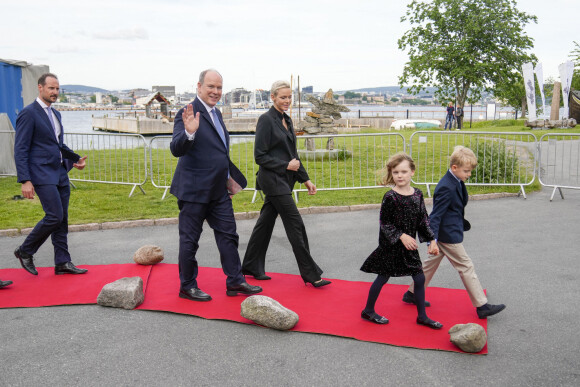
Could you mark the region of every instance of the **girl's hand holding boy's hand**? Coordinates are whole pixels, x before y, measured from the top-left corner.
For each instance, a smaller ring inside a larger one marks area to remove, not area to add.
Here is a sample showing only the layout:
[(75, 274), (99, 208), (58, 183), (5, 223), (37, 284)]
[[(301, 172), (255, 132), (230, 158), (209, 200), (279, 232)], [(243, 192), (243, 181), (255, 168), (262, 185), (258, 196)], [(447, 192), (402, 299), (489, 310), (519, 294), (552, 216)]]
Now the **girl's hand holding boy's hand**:
[(407, 234), (403, 233), (400, 238), (400, 239), (404, 245), (407, 250), (417, 250), (418, 246), (417, 245), (416, 239), (412, 237)]
[(432, 255), (436, 255), (439, 254), (439, 251), (437, 243), (435, 241), (431, 241), (431, 242), (428, 247), (428, 254)]

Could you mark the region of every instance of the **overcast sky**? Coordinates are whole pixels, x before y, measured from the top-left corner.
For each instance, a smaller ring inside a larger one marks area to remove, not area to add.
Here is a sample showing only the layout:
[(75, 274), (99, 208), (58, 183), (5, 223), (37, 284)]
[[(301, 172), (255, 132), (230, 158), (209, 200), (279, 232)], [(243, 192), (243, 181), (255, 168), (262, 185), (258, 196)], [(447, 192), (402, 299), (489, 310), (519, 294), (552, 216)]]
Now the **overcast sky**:
[[(399, 21), (405, 12), (407, 1), (369, 0), (308, 0), (279, 1), (275, 0), (138, 0), (103, 0), (99, 1), (67, 0), (37, 1), (0, 0), (0, 58), (22, 60), (30, 63), (49, 65), (51, 71), (57, 74), (62, 84), (80, 84), (108, 89), (150, 88), (154, 85), (175, 85), (178, 92), (193, 91), (199, 72), (207, 68), (216, 68), (223, 74), (225, 91), (236, 87), (255, 88), (269, 88), (273, 81), (299, 75), (301, 87), (313, 85), (315, 91), (337, 90), (396, 85), (407, 58), (407, 54), (398, 50), (397, 41), (410, 26)], [(535, 41), (534, 51), (543, 65), (544, 77), (552, 76), (559, 80), (557, 66), (568, 58), (574, 39), (580, 43), (579, 22), (580, 0), (520, 0), (517, 8), (538, 17), (538, 24), (527, 25), (526, 31)]]

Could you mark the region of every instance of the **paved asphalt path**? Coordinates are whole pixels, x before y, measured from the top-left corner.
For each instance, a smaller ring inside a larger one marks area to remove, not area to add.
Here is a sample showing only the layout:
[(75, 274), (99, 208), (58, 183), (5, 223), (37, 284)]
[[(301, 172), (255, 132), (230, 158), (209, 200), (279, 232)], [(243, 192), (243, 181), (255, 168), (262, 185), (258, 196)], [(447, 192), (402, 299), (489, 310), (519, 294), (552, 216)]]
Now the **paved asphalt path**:
[[(579, 284), (579, 241), (580, 191), (565, 190), (565, 201), (558, 196), (549, 203), (550, 188), (529, 195), (527, 200), (517, 197), (470, 202), (465, 213), (474, 228), (466, 236), (465, 244), (491, 302), (508, 304), (505, 311), (489, 319), (489, 355), (482, 356), (398, 347), (318, 334), (283, 332), (232, 322), (211, 320), (163, 312), (122, 310), (94, 305), (0, 310), (0, 386), (71, 385), (95, 386), (118, 385), (269, 386), (370, 385), (441, 386), (537, 386), (580, 385)], [(378, 235), (378, 210), (304, 215), (313, 255), (328, 277), (372, 282), (373, 276), (359, 271), (362, 261), (376, 246)], [(152, 243), (163, 247), (167, 263), (177, 263), (178, 235), (176, 225), (70, 233), (70, 248), (76, 264), (102, 264), (130, 262), (134, 251), (144, 244)], [(299, 274), (280, 221), (278, 221), (269, 250), (267, 271)], [(213, 233), (206, 225), (198, 256), (201, 265), (219, 267)], [(20, 267), (12, 252), (24, 239), (20, 237), (0, 237), (0, 266), (6, 268)], [(433, 286), (462, 288), (460, 278), (445, 260), (432, 282)], [(241, 256), (245, 250), (255, 220), (238, 221)], [(36, 255), (37, 266), (52, 266), (52, 252), (49, 242)], [(10, 297), (10, 289), (1, 289), (0, 297)], [(392, 283), (406, 283), (407, 278), (394, 279)], [(427, 254), (424, 244), (420, 254)]]

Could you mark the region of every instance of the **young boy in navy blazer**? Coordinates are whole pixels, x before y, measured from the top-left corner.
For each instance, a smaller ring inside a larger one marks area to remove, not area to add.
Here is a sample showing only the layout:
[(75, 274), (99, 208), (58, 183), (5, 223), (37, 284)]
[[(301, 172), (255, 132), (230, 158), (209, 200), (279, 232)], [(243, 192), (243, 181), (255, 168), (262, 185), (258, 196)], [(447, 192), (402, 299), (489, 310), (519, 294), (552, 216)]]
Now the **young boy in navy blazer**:
[[(482, 319), (500, 312), (506, 307), (502, 304), (496, 305), (489, 304), (478, 278), (475, 272), (473, 262), (467, 254), (462, 244), (463, 238), (463, 232), (471, 229), (468, 221), (464, 219), (464, 209), (468, 201), (468, 194), (464, 182), (471, 176), (471, 172), (477, 165), (477, 159), (472, 150), (463, 146), (456, 146), (450, 158), (450, 168), (438, 183), (434, 193), (433, 208), (429, 218), (431, 228), (435, 236), (435, 242), (439, 248), (439, 254), (429, 255), (423, 264), (426, 288), (435, 273), (443, 257), (446, 256), (459, 274), (467, 291), (473, 305), (476, 309), (478, 317)], [(415, 303), (412, 283), (403, 297), (403, 301), (409, 303)]]

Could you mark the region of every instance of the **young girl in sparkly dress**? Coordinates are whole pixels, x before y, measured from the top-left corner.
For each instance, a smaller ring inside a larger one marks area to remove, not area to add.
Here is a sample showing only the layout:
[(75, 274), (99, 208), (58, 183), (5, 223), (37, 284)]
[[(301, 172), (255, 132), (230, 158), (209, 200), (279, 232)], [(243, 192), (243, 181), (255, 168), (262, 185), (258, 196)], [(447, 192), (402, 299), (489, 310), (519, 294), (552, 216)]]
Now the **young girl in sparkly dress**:
[[(411, 179), (415, 171), (414, 159), (402, 152), (394, 155), (389, 159), (386, 166), (387, 172), (383, 179), (384, 185), (394, 185), (393, 189), (387, 192), (383, 198), (380, 213), (379, 247), (372, 252), (360, 269), (365, 272), (379, 274), (370, 288), (366, 306), (360, 315), (364, 319), (379, 324), (387, 324), (389, 320), (375, 312), (375, 304), (381, 290), (390, 277), (412, 276), (414, 283), (414, 300), (418, 310), (417, 324), (427, 326), (433, 329), (442, 329), (442, 324), (427, 317), (425, 310), (425, 279), (422, 269), (422, 264), (419, 256), (416, 238), (418, 232), (420, 242), (432, 241), (435, 237), (429, 226), (428, 215), (425, 206), (422, 192), (418, 189), (411, 187)], [(438, 248), (436, 243), (429, 243), (429, 254), (438, 254)]]

